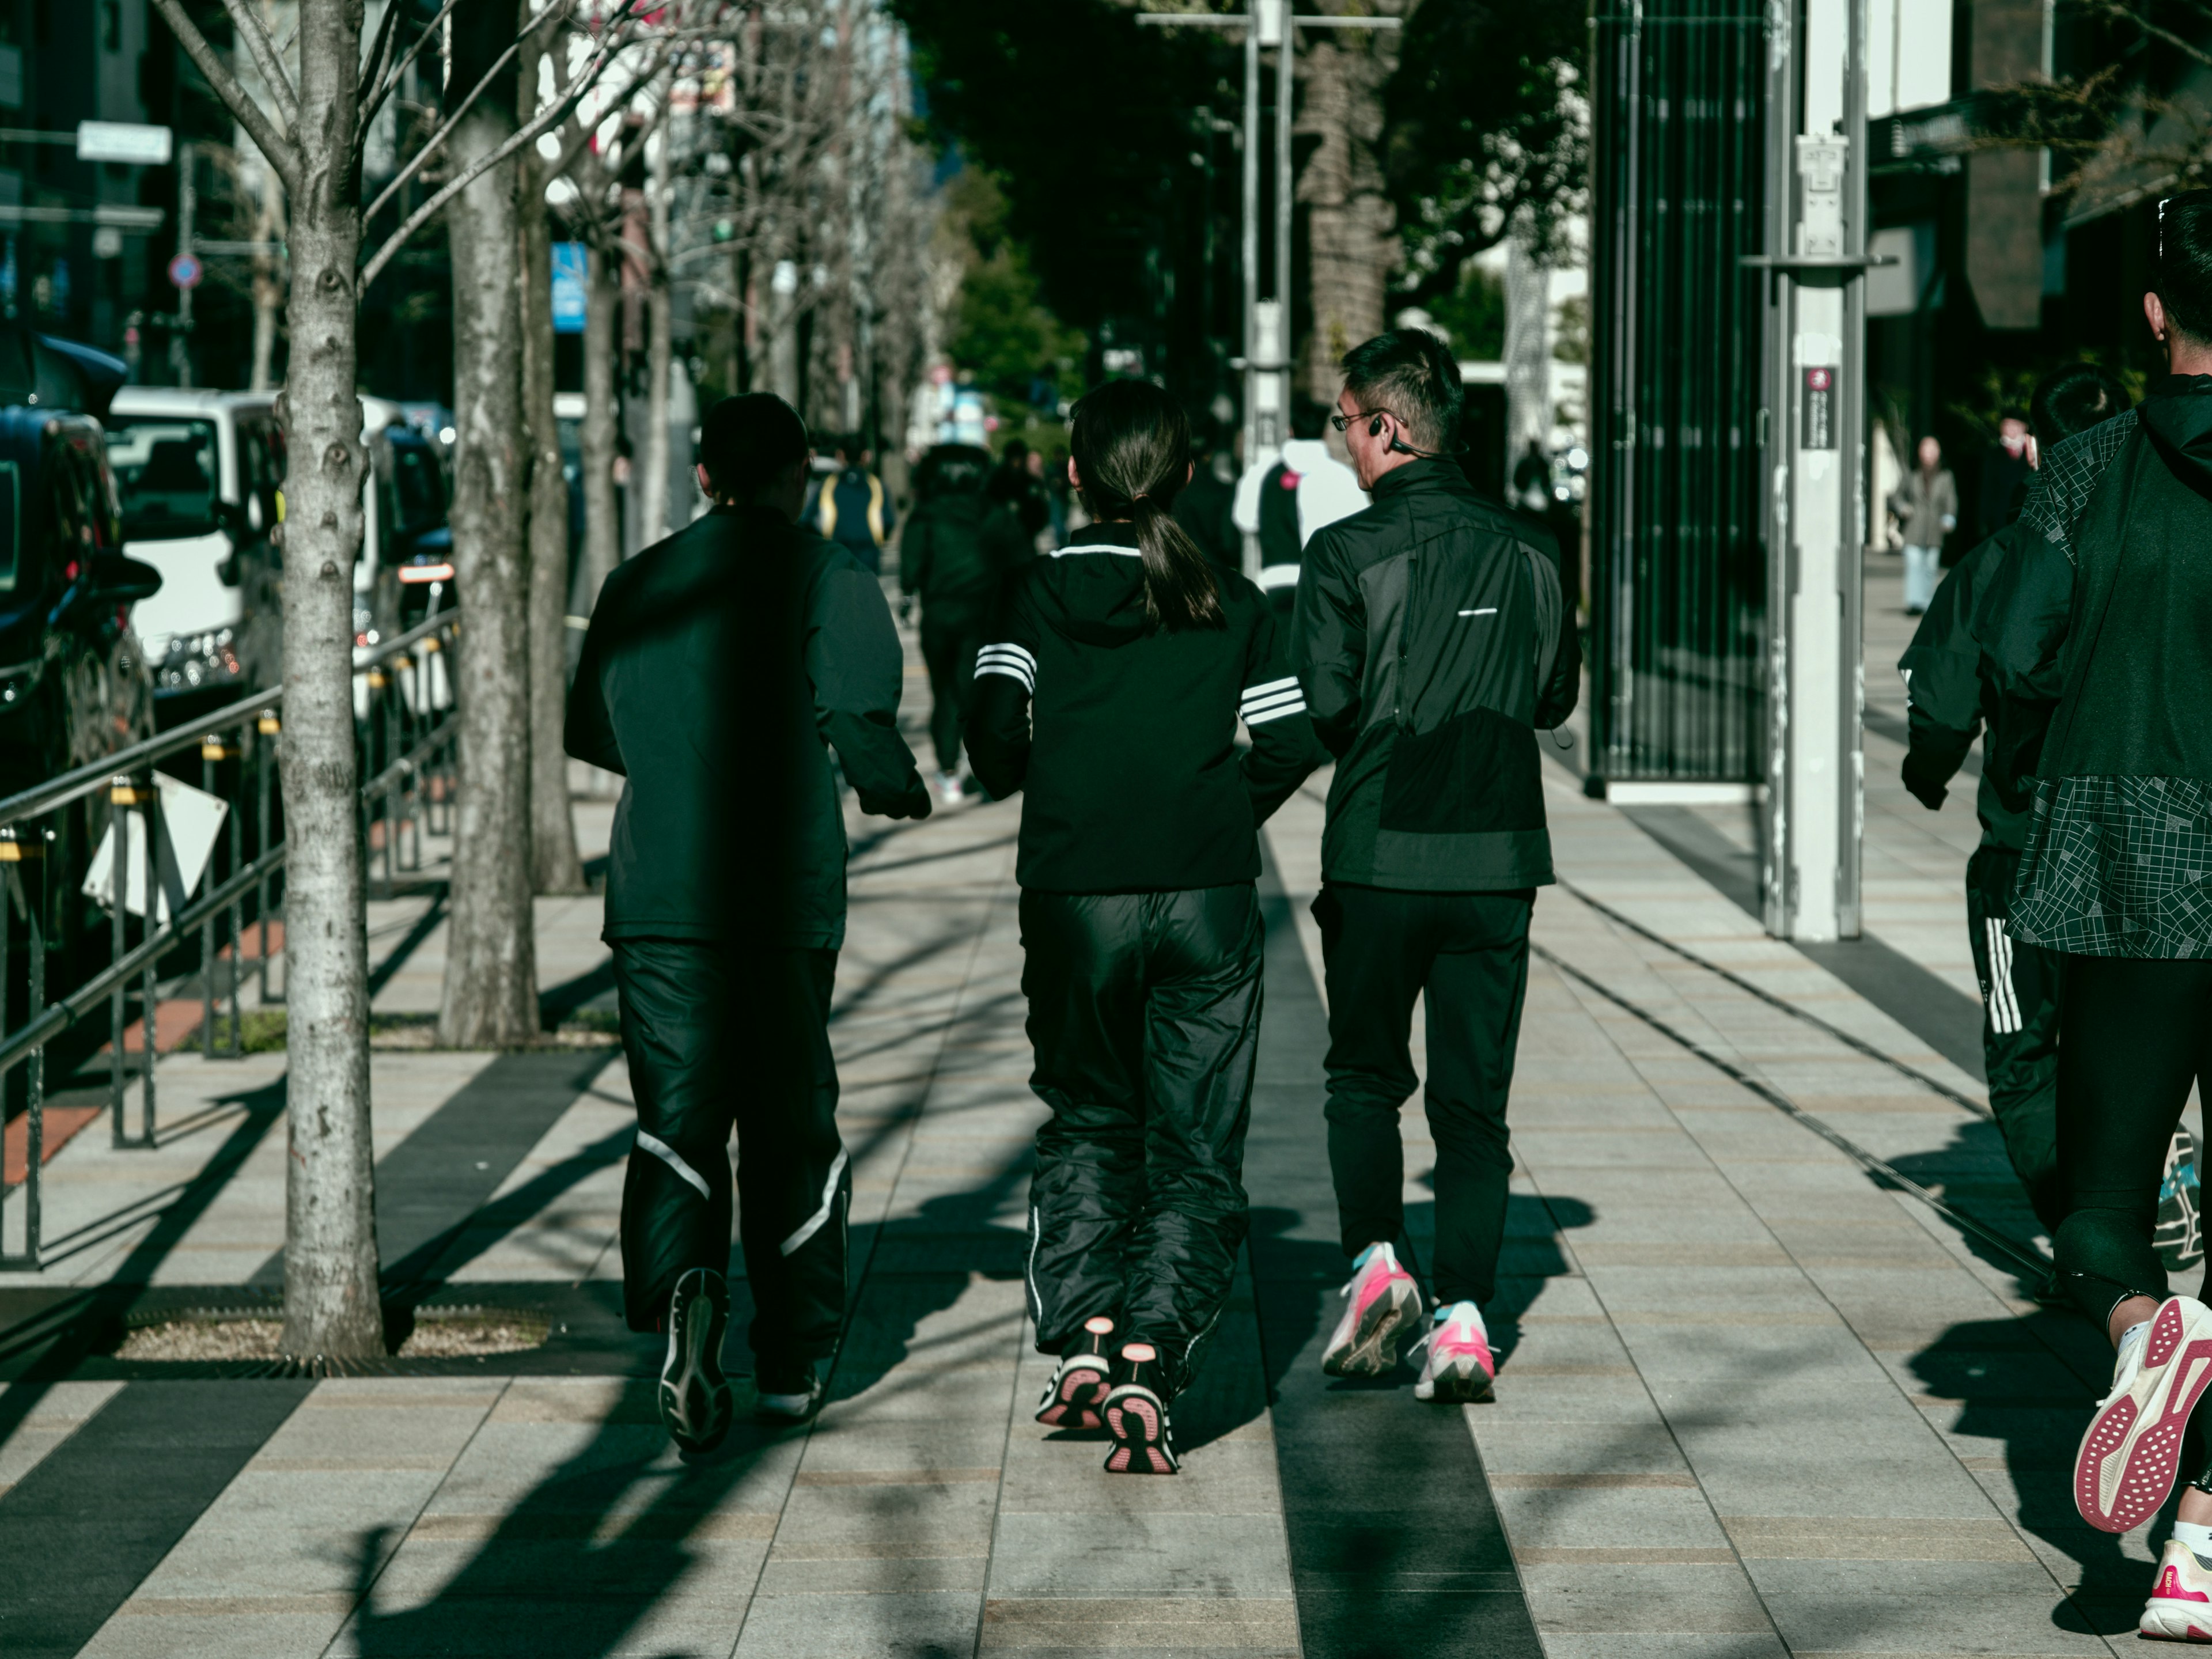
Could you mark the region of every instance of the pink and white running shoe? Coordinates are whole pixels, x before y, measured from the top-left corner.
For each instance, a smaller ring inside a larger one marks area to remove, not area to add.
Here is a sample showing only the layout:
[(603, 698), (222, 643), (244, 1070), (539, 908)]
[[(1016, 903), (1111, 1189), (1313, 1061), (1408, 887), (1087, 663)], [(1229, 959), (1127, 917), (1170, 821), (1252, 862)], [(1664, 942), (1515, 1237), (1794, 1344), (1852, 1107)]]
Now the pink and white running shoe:
[(2139, 1622), (2139, 1635), (2148, 1638), (2212, 1644), (2212, 1571), (2184, 1543), (2171, 1539), (2166, 1543), (2155, 1587)]
[(1400, 1365), (1407, 1345), (1417, 1336), (1423, 1304), (1418, 1284), (1396, 1261), (1392, 1244), (1379, 1243), (1370, 1245), (1356, 1259), (1354, 1275), (1340, 1293), (1350, 1304), (1330, 1339), (1322, 1358), (1324, 1373), (1338, 1376), (1377, 1376), (1388, 1375)]
[(1474, 1303), (1462, 1301), (1439, 1310), (1422, 1341), (1427, 1351), (1415, 1391), (1416, 1399), (1455, 1404), (1491, 1399), (1496, 1366), (1480, 1313)]
[(1100, 1315), (1086, 1321), (1080, 1334), (1064, 1346), (1062, 1357), (1036, 1412), (1036, 1421), (1056, 1428), (1094, 1430), (1102, 1425), (1098, 1409), (1108, 1390), (1109, 1364), (1104, 1354), (1113, 1328), (1113, 1319)]
[(2078, 1511), (2092, 1526), (2109, 1533), (2125, 1533), (2143, 1523), (2160, 1510), (2172, 1488), (2189, 1417), (2212, 1382), (2212, 1310), (2196, 1298), (2176, 1297), (2162, 1302), (2141, 1339), (2124, 1345), (2117, 1358), (2114, 1384), (2086, 1431), (2077, 1455), (2074, 1481)]

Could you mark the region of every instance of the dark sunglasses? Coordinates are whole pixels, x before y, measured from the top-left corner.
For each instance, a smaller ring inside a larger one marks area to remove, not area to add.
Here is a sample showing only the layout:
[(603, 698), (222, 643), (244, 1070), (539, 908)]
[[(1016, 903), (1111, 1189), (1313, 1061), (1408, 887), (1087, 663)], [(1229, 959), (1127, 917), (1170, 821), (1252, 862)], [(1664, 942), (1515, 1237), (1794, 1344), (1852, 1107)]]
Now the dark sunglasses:
[(1386, 410), (1362, 410), (1352, 415), (1348, 416), (1340, 412), (1333, 414), (1328, 417), (1329, 422), (1336, 432), (1345, 433), (1354, 420), (1372, 420), (1384, 416), (1395, 421), (1401, 419), (1393, 412)]

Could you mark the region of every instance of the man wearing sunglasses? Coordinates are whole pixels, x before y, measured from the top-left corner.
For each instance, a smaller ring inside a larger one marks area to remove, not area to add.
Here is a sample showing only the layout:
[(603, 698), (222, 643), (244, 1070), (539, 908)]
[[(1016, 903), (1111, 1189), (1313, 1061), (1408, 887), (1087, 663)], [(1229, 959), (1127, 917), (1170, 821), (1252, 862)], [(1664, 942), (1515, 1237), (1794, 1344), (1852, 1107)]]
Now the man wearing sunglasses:
[[(1578, 696), (1580, 647), (1561, 596), (1556, 553), (1525, 521), (1475, 493), (1455, 459), (1462, 404), (1458, 368), (1442, 340), (1421, 330), (1399, 330), (1372, 338), (1345, 356), (1346, 383), (1333, 418), (1372, 505), (1316, 532), (1306, 546), (1295, 609), (1299, 679), (1316, 730), (1337, 758), (1323, 834), (1323, 890), (1313, 908), (1322, 931), (1329, 1005), (1328, 1146), (1344, 1249), (1355, 1265), (1346, 1310), (1322, 1359), (1331, 1375), (1389, 1375), (1414, 1346), (1425, 1350), (1416, 1398), (1449, 1403), (1486, 1396), (1494, 1369), (1480, 1306), (1494, 1294), (1510, 1169), (1505, 1113), (1524, 990), (1534, 889), (1553, 880), (1536, 733), (1566, 719)], [(1413, 1004), (1425, 993), (1429, 1070), (1425, 1102), (1437, 1149), (1433, 1309), (1405, 1265), (1399, 1110), (1417, 1084), (1408, 1045)]]

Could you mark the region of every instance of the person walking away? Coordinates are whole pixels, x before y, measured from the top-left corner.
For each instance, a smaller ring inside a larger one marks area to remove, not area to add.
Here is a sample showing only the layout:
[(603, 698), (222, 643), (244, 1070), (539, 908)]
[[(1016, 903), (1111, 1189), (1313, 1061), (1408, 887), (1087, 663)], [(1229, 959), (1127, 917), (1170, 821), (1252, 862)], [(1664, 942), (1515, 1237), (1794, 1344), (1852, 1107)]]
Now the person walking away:
[(1282, 625), (1289, 627), (1304, 548), (1319, 529), (1368, 506), (1368, 496), (1351, 468), (1331, 450), (1323, 435), (1329, 428), (1327, 410), (1302, 398), (1292, 413), (1293, 438), (1284, 445), (1279, 460), (1267, 469), (1249, 469), (1240, 483), (1231, 517), (1240, 530), (1259, 538), (1261, 559), (1260, 586), (1272, 597)]
[[(1906, 789), (1931, 811), (1940, 809), (1978, 734), (1983, 758), (1976, 803), (1983, 835), (1965, 875), (1969, 939), (1984, 1005), (1984, 1043), (1990, 1103), (2010, 1161), (2045, 1232), (2054, 1236), (2065, 1212), (2057, 1151), (2057, 1085), (2062, 957), (2040, 946), (2012, 942), (2004, 931), (2028, 820), (2036, 768), (2053, 702), (2003, 695), (1972, 628), (1977, 595), (2026, 532), (2016, 519), (1968, 553), (1942, 580), (1899, 666), (1908, 696), (1909, 745), (1901, 772)], [(2076, 363), (2046, 375), (2032, 398), (2033, 434), (2021, 451), (2033, 468), (2039, 444), (2056, 445), (2127, 410), (2129, 396), (2115, 376), (2094, 364)], [(2179, 1272), (2203, 1256), (2194, 1146), (2184, 1128), (2177, 1130), (2161, 1188), (2156, 1239), (2166, 1267)]]
[(1051, 514), (1045, 490), (1029, 445), (1015, 438), (1006, 444), (987, 487), (991, 500), (1006, 506), (1013, 514), (1033, 546), (1051, 523)]
[(812, 491), (806, 520), (817, 533), (846, 549), (871, 573), (880, 570), (882, 551), (896, 526), (896, 513), (878, 477), (872, 468), (872, 455), (856, 436), (838, 440), (836, 470), (820, 478)]
[(943, 445), (931, 450), (921, 470), (927, 484), (923, 499), (909, 516), (899, 538), (902, 594), (921, 603), (921, 647), (933, 695), (930, 729), (937, 764), (935, 786), (941, 801), (951, 805), (966, 800), (969, 783), (962, 749), (977, 653), (990, 638), (1001, 607), (1002, 589), (1012, 569), (1030, 554), (1011, 510), (988, 501), (983, 490), (992, 464), (988, 452), (970, 446)]
[(1888, 512), (1900, 523), (1905, 556), (1904, 611), (1909, 616), (1924, 614), (1936, 586), (1943, 538), (1956, 528), (1958, 507), (1955, 483), (1950, 472), (1941, 466), (1941, 445), (1932, 434), (1918, 441), (1917, 470), (1908, 473), (1887, 500)]
[[(2075, 1504), (2093, 1527), (2120, 1534), (2153, 1519), (2179, 1475), (2188, 1423), (2212, 1376), (2212, 1310), (2195, 1297), (2172, 1297), (2152, 1238), (2162, 1162), (2194, 1083), (2212, 1062), (2212, 563), (2203, 556), (2212, 538), (2212, 191), (2197, 191), (2162, 202), (2145, 314), (2170, 369), (2137, 407), (2045, 453), (2021, 517), (2027, 532), (1999, 567), (1976, 613), (2004, 690), (2032, 692), (2057, 675), (2061, 694), (2045, 738), (2008, 931), (2014, 942), (2063, 954), (2057, 1085), (2057, 1139), (2067, 1212), (2053, 1240), (2056, 1261), (2081, 1308), (2105, 1328), (2117, 1349), (2113, 1387), (2091, 1420), (2073, 1465)], [(2212, 1468), (2186, 1486), (2140, 1628), (2148, 1636), (2212, 1641)]]
[(2026, 489), (2036, 466), (2029, 416), (2008, 409), (2000, 418), (1998, 440), (1984, 459), (1978, 492), (1977, 532), (1984, 540), (2015, 520), (2024, 502)]
[(1540, 516), (1547, 515), (1553, 507), (1550, 461), (1538, 439), (1529, 438), (1525, 452), (1516, 465), (1512, 478), (1513, 504), (1522, 510)]
[(1580, 648), (1561, 599), (1555, 557), (1511, 512), (1480, 496), (1451, 458), (1462, 411), (1458, 367), (1440, 339), (1421, 330), (1379, 335), (1349, 352), (1336, 416), (1371, 507), (1323, 528), (1308, 546), (1296, 598), (1299, 678), (1317, 733), (1338, 761), (1327, 803), (1319, 921), (1328, 997), (1328, 1139), (1344, 1250), (1354, 1261), (1346, 1310), (1323, 1354), (1330, 1375), (1385, 1375), (1395, 1370), (1421, 1322), (1422, 1293), (1403, 1262), (1403, 1158), (1397, 1114), (1416, 1084), (1408, 1044), (1413, 1002), (1425, 996), (1429, 1067), (1425, 1104), (1437, 1147), (1433, 1317), (1416, 1397), (1443, 1401), (1486, 1397), (1495, 1370), (1480, 1305), (1493, 1297), (1511, 1164), (1505, 1117), (1523, 997), (1534, 890), (1553, 880), (1535, 732), (1565, 720), (1577, 699)]
[[(993, 795), (1026, 790), (1017, 866), (1035, 1091), (1052, 1111), (1036, 1141), (1027, 1287), (1036, 1343), (1059, 1363), (1036, 1416), (1053, 1426), (1107, 1428), (1109, 1473), (1173, 1474), (1177, 1467), (1168, 1407), (1194, 1376), (1226, 1301), (1248, 1222), (1241, 1172), (1261, 1016), (1262, 946), (1256, 829), (1322, 759), (1271, 611), (1251, 582), (1212, 567), (1171, 515), (1192, 470), (1184, 412), (1152, 383), (1119, 379), (1088, 392), (1073, 411), (1071, 481), (1095, 520), (1079, 542), (1024, 568), (1003, 627), (979, 658), (969, 753)], [(1239, 757), (1240, 717), (1252, 742)]]
[(796, 525), (810, 484), (807, 433), (795, 412), (771, 394), (726, 398), (707, 415), (699, 445), (699, 480), (714, 508), (611, 574), (593, 611), (569, 698), (564, 744), (568, 755), (624, 775), (609, 858), (605, 918), (639, 1125), (626, 1171), (621, 1222), (624, 1309), (630, 1328), (667, 1338), (657, 1399), (663, 1420), (679, 1449), (710, 1450), (728, 1430), (732, 1399), (721, 1367), (732, 1210), (728, 1146), (733, 1125), (740, 1145), (741, 1243), (755, 1311), (749, 1334), (763, 1413), (803, 1419), (818, 1407), (844, 1316), (848, 1170), (835, 1118), (838, 1078), (826, 1030), (837, 954), (844, 939), (847, 839), (830, 748), (865, 811), (893, 818), (927, 817), (931, 804), (895, 721), (902, 678), (902, 650), (879, 584), (849, 551)]
[(1176, 497), (1176, 520), (1218, 571), (1242, 574), (1242, 537), (1231, 517), (1235, 492), (1229, 471), (1229, 457), (1220, 447), (1215, 424), (1206, 421), (1194, 437), (1194, 472), (1189, 484)]

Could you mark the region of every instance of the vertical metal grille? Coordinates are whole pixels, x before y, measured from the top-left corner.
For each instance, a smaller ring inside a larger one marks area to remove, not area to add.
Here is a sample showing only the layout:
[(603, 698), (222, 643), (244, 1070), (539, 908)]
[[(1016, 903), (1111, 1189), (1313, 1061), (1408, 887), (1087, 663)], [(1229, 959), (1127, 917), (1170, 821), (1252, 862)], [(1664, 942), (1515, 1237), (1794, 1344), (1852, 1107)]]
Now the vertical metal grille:
[(1762, 250), (1766, 15), (1753, 0), (1602, 0), (1593, 22), (1594, 114), (1591, 634), (1593, 775), (1608, 779), (1753, 780), (1759, 772), (1764, 574), (1759, 508), (1760, 279), (1738, 260)]

